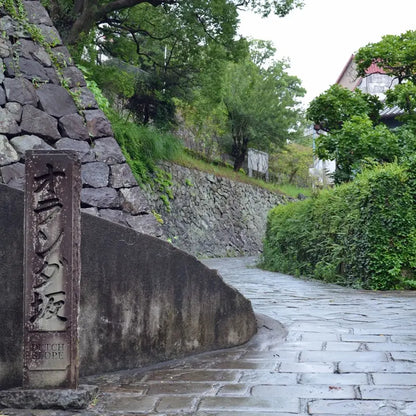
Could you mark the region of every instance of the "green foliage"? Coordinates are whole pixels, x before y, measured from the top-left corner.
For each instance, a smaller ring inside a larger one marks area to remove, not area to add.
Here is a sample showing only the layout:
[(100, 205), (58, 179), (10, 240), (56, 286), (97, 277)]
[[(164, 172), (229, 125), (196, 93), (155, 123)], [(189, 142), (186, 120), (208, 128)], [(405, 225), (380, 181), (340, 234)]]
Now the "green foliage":
[(351, 91), (335, 83), (326, 91), (314, 99), (310, 104), (306, 114), (307, 118), (312, 121), (315, 125), (318, 125), (320, 129), (330, 133), (340, 130), (345, 122), (353, 116), (362, 116), (366, 115), (373, 121), (377, 123), (379, 119), (379, 113), (382, 108), (382, 104), (377, 97), (369, 94), (363, 93), (359, 90)]
[[(237, 0), (188, 0), (184, 1), (174, 0), (149, 1), (143, 0), (129, 1), (107, 0), (97, 0), (92, 2), (87, 0), (44, 0), (47, 4), (56, 26), (65, 36), (67, 43), (77, 44), (83, 34), (88, 34), (94, 27), (105, 26), (123, 26), (126, 16), (138, 6), (144, 5), (148, 6), (149, 19), (145, 20), (144, 23), (150, 22), (154, 23), (152, 29), (162, 26), (150, 16), (152, 12), (151, 8), (177, 14), (183, 17), (180, 25), (171, 27), (172, 31), (185, 30), (196, 23), (213, 38), (219, 33), (227, 31), (231, 33), (234, 29), (229, 26), (233, 21), (230, 17), (230, 10), (236, 16), (239, 9), (250, 9), (265, 16), (272, 13), (282, 17), (289, 13), (294, 7), (301, 7), (303, 2), (299, 0), (251, 0), (242, 2)], [(142, 35), (150, 35), (156, 39), (156, 35), (143, 28), (138, 32)], [(133, 33), (138, 27), (130, 24), (128, 26)]]
[(386, 92), (386, 104), (391, 107), (397, 106), (405, 111), (406, 117), (401, 117), (403, 121), (407, 121), (409, 119), (415, 119), (416, 101), (416, 86), (412, 81), (408, 81), (397, 85), (393, 88), (387, 91)]
[(322, 159), (335, 159), (337, 163), (336, 170), (334, 176), (335, 183), (342, 183), (353, 179), (357, 173), (370, 164), (374, 164), (374, 162), (391, 162), (400, 155), (400, 150), (397, 136), (388, 129), (384, 124), (374, 125), (368, 116), (352, 116), (350, 120), (345, 122), (341, 129), (327, 135), (320, 135), (316, 141), (316, 155)]
[(173, 199), (172, 184), (172, 175), (169, 173), (159, 168), (156, 168), (154, 177), (153, 178), (153, 189), (159, 194), (160, 198), (163, 202), (168, 213), (171, 211), (170, 204), (170, 200)]
[(109, 118), (111, 122), (116, 139), (120, 145), (126, 158), (138, 180), (142, 183), (151, 181), (152, 175), (156, 170), (156, 162), (162, 160), (168, 160), (174, 157), (181, 149), (181, 143), (175, 136), (159, 131), (159, 130), (138, 125), (127, 121), (115, 113), (112, 113)]
[(376, 290), (401, 289), (416, 289), (416, 207), (414, 203), (416, 195), (416, 162), (412, 161), (405, 165), (392, 164), (375, 168), (358, 175), (355, 181), (321, 193), (305, 201), (277, 207), (269, 213), (263, 257), (264, 266), (268, 269), (298, 275), (312, 277), (330, 282)]
[[(393, 160), (406, 157), (414, 151), (416, 142), (415, 131), (410, 125), (391, 132), (384, 124), (379, 124), (378, 115), (382, 107), (377, 97), (362, 93), (358, 90), (350, 91), (338, 85), (334, 85), (328, 90), (313, 101), (307, 111), (307, 116), (323, 130), (327, 133), (321, 134), (316, 140), (315, 154), (323, 160), (336, 160), (336, 170), (334, 174), (334, 179), (336, 184), (352, 180), (359, 171), (375, 162), (392, 162)], [(407, 100), (410, 107), (415, 108), (413, 89), (404, 84), (396, 87), (401, 87), (388, 93), (388, 101), (394, 105)]]
[(111, 114), (111, 107), (109, 102), (102, 92), (101, 88), (97, 84), (92, 78), (92, 72), (86, 67), (82, 65), (78, 65), (78, 68), (82, 71), (87, 84), (88, 89), (92, 92), (95, 98), (100, 109), (108, 116)]
[(404, 111), (406, 116), (401, 119), (406, 122), (409, 119), (415, 118), (416, 102), (415, 98), (416, 88), (416, 31), (408, 31), (399, 35), (387, 35), (382, 37), (381, 41), (369, 44), (359, 50), (355, 57), (357, 65), (358, 72), (360, 76), (365, 76), (365, 71), (371, 64), (375, 64), (379, 67), (383, 69), (385, 73), (398, 81), (397, 85), (387, 91), (387, 105), (391, 107), (398, 106)]
[(365, 77), (366, 70), (374, 63), (385, 71), (385, 73), (398, 79), (400, 84), (404, 80), (409, 80), (416, 84), (416, 31), (408, 31), (400, 35), (386, 35), (382, 37), (382, 40), (376, 43), (371, 43), (359, 49), (355, 56), (355, 60), (357, 64), (358, 74)]
[(298, 185), (298, 186), (307, 187), (311, 185), (311, 178), (309, 173), (309, 169), (313, 162), (313, 151), (311, 146), (305, 146), (295, 143), (287, 144), (279, 153), (272, 154), (269, 160), (269, 168), (273, 175), (277, 177), (280, 182)]
[(156, 220), (159, 224), (164, 224), (164, 221), (161, 215), (154, 210), (152, 210), (152, 214), (153, 214)]
[(287, 73), (289, 66), (286, 61), (272, 61), (268, 66), (264, 66), (273, 52), (270, 45), (266, 43), (252, 44), (251, 55), (242, 62), (229, 64), (224, 74), (222, 92), (222, 102), (228, 119), (230, 135), (232, 139), (232, 155), (235, 159), (234, 168), (237, 172), (241, 168), (247, 152), (249, 143), (257, 149), (269, 151), (278, 149), (297, 132), (302, 113), (297, 106), (299, 98), (303, 96), (305, 92), (298, 78)]

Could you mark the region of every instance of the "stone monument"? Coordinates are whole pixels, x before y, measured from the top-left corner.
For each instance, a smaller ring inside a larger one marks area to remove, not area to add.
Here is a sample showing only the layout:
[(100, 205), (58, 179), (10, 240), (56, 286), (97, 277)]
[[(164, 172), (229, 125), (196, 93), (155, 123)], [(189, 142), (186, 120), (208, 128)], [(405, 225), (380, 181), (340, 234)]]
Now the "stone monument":
[(32, 389), (45, 388), (63, 388), (76, 389), (78, 385), (78, 317), (80, 290), (80, 163), (71, 151), (31, 150), (26, 153), (25, 227), (24, 280), (24, 332), (23, 387)]

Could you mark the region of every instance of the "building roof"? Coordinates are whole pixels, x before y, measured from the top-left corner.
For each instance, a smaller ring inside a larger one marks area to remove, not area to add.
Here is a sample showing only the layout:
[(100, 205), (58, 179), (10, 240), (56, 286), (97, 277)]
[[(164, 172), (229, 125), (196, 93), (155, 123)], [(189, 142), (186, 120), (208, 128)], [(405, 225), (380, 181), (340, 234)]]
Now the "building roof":
[(387, 107), (386, 105), (383, 110), (380, 113), (380, 118), (382, 119), (389, 118), (393, 118), (399, 115), (405, 114), (404, 113), (404, 111), (397, 106), (391, 107)]
[[(342, 71), (337, 80), (337, 84), (341, 85), (351, 90), (352, 90), (360, 86), (364, 78), (358, 76), (355, 62), (354, 61), (354, 55), (352, 54)], [(403, 114), (403, 110), (402, 110), (397, 106), (392, 107), (392, 108), (385, 106), (380, 113), (381, 119), (389, 119), (394, 118), (399, 115)], [(376, 64), (378, 63), (372, 63), (366, 71), (366, 77), (375, 74), (382, 74), (387, 75), (383, 69)]]
[[(365, 71), (366, 75), (369, 75), (377, 73), (381, 74), (385, 74), (385, 71), (381, 68), (375, 63), (372, 63), (369, 68), (365, 69), (367, 70)], [(354, 55), (353, 56), (354, 58)]]

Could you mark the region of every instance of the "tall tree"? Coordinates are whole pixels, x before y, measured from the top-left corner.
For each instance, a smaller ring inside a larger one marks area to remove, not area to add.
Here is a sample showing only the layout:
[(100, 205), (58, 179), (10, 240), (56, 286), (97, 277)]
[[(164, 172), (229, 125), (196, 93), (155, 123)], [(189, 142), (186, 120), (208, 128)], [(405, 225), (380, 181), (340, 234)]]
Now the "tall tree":
[(252, 55), (239, 63), (230, 63), (226, 69), (223, 81), (222, 100), (228, 120), (230, 133), (232, 138), (232, 155), (234, 159), (234, 170), (239, 170), (243, 164), (247, 153), (249, 142), (258, 149), (268, 151), (279, 148), (288, 140), (297, 134), (301, 112), (298, 106), (298, 99), (303, 96), (305, 92), (298, 78), (287, 73), (288, 63), (284, 61), (272, 61), (267, 67), (263, 66), (270, 57), (271, 45), (264, 44), (252, 50)]
[(186, 0), (69, 0), (65, 1), (57, 0), (50, 0), (49, 7), (53, 18), (68, 44), (74, 44), (78, 42), (82, 34), (87, 35), (95, 26), (108, 23), (114, 15), (123, 10), (129, 9), (140, 4), (147, 4), (153, 7), (161, 7), (168, 11), (178, 10), (186, 14), (192, 12), (194, 16), (207, 31), (220, 28), (223, 22), (222, 13), (224, 8), (233, 7), (235, 11), (240, 8), (251, 9), (266, 16), (272, 13), (283, 16), (290, 12), (293, 8), (302, 6), (302, 0)]
[[(218, 11), (226, 22), (219, 28), (211, 27), (209, 31), (196, 19), (192, 9), (183, 10), (178, 8), (167, 10), (161, 7), (154, 7), (148, 4), (142, 4), (119, 12), (114, 15), (108, 24), (99, 25), (91, 34), (94, 40), (81, 45), (75, 58), (93, 72), (95, 80), (105, 92), (114, 92), (136, 116), (137, 121), (145, 124), (150, 121), (155, 122), (173, 120), (175, 109), (173, 98), (187, 100), (192, 89), (200, 83), (199, 78), (213, 66), (217, 66), (219, 62), (233, 58), (245, 53), (245, 42), (234, 39), (237, 17), (234, 7), (228, 6)], [(126, 89), (126, 82), (130, 79), (134, 83)], [(122, 72), (131, 76), (116, 76)], [(89, 46), (88, 53), (85, 53), (85, 46)], [(131, 94), (125, 95), (125, 90)]]

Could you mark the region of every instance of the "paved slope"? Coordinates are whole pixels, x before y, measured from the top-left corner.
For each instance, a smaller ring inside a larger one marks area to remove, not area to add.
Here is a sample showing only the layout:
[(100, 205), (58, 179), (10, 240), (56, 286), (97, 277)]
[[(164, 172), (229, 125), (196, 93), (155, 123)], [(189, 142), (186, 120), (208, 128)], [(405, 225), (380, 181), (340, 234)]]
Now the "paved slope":
[[(86, 415), (164, 415), (228, 416), (301, 415), (416, 416), (416, 292), (403, 292), (397, 293), (358, 291), (312, 281), (305, 281), (277, 273), (265, 272), (249, 266), (255, 259), (240, 258), (236, 259), (212, 259), (204, 261), (209, 267), (218, 269), (226, 281), (237, 288), (250, 299), (256, 312), (267, 316), (259, 316), (259, 334), (246, 345), (223, 351), (201, 355), (145, 369), (124, 371), (87, 379), (83, 381), (99, 384), (102, 392), (95, 405), (81, 414)], [(36, 415), (69, 414), (36, 411)], [(24, 413), (3, 411), (9, 415)]]

